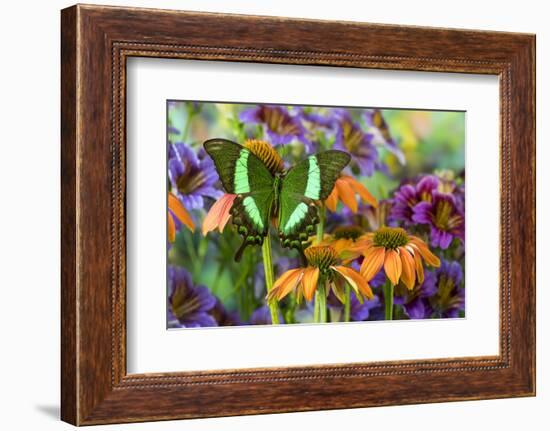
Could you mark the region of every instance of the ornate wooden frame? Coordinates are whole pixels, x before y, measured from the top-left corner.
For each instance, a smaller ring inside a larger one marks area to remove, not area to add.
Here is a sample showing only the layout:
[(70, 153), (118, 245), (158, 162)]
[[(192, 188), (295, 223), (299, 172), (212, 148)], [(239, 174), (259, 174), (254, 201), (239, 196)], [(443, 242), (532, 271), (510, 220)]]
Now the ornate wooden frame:
[[(535, 35), (276, 18), (78, 5), (62, 11), (61, 43), (62, 53), (62, 185), (62, 386), (61, 419), (77, 425), (374, 406), (535, 395)], [(408, 70), (491, 74), (500, 76), (501, 164), (501, 207), (500, 352), (499, 356), (279, 368), (127, 375), (125, 363), (125, 96), (126, 58), (136, 56)]]

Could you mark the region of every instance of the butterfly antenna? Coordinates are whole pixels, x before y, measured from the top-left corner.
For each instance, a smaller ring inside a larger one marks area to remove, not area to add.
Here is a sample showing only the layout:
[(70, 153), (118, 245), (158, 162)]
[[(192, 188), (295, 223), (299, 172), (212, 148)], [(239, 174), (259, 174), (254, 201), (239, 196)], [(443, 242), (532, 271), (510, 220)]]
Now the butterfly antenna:
[(235, 262), (239, 262), (241, 259), (244, 251), (248, 244), (249, 244), (245, 238), (243, 241), (243, 242), (237, 251), (234, 258)]

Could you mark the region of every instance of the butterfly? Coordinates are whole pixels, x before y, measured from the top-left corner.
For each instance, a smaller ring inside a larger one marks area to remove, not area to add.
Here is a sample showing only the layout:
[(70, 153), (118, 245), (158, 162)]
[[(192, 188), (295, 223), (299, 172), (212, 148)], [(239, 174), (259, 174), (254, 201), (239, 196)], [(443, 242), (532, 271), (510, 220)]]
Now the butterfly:
[(261, 245), (268, 234), (270, 222), (274, 217), (281, 242), (284, 247), (302, 250), (302, 244), (311, 236), (319, 219), (317, 201), (323, 201), (329, 196), (339, 175), (350, 160), (349, 154), (336, 150), (323, 151), (309, 156), (286, 171), (273, 174), (261, 159), (246, 147), (226, 139), (209, 139), (204, 144), (205, 150), (213, 160), (225, 192), (237, 195), (231, 209), (233, 223), (244, 240), (234, 259), (239, 261), (245, 248), (249, 245)]

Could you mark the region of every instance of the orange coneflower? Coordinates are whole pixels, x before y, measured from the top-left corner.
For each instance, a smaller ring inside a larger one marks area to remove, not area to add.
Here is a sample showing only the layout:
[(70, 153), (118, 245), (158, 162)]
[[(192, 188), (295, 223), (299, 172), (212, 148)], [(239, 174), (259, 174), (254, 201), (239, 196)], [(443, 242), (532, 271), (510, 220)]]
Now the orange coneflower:
[(413, 289), (417, 279), (420, 284), (424, 279), (423, 261), (432, 266), (440, 267), (440, 260), (429, 249), (425, 242), (416, 236), (410, 235), (403, 229), (398, 227), (389, 227), (383, 226), (373, 233), (366, 234), (362, 240), (353, 248), (361, 251), (364, 257), (360, 272), (369, 281), (375, 276), (382, 267), (393, 286), (397, 285), (401, 280), (408, 289)]
[(299, 300), (302, 296), (308, 301), (312, 300), (316, 291), (321, 283), (327, 283), (329, 289), (323, 293), (328, 294), (328, 290), (332, 290), (339, 299), (342, 299), (343, 283), (347, 282), (354, 291), (358, 298), (362, 301), (363, 297), (369, 298), (373, 298), (373, 293), (366, 279), (353, 269), (339, 264), (338, 256), (334, 248), (327, 246), (310, 246), (304, 252), (308, 263), (307, 267), (288, 270), (277, 279), (268, 295), (268, 300), (276, 299), (281, 300), (292, 291), (295, 289)]
[(320, 246), (331, 246), (336, 252), (339, 258), (346, 262), (353, 260), (361, 255), (361, 252), (354, 248), (357, 243), (362, 243), (362, 240), (365, 234), (364, 230), (360, 226), (354, 225), (347, 226), (340, 226), (334, 229), (332, 233), (324, 235), (322, 240), (319, 242), (315, 236), (312, 240), (312, 244)]
[(179, 221), (185, 225), (192, 231), (194, 231), (194, 224), (192, 220), (190, 215), (179, 200), (174, 194), (168, 192), (168, 238), (169, 242), (174, 242), (176, 234), (176, 227), (174, 217), (176, 217)]
[(354, 213), (356, 213), (358, 209), (358, 202), (355, 195), (358, 195), (360, 199), (374, 207), (378, 205), (376, 198), (372, 195), (364, 185), (350, 175), (341, 175), (336, 181), (333, 189), (331, 193), (325, 201), (325, 204), (329, 210), (335, 212), (339, 199)]
[(230, 211), (237, 194), (225, 194), (213, 204), (206, 216), (203, 222), (202, 229), (202, 234), (205, 235), (209, 232), (218, 229), (219, 232), (222, 233), (231, 216)]

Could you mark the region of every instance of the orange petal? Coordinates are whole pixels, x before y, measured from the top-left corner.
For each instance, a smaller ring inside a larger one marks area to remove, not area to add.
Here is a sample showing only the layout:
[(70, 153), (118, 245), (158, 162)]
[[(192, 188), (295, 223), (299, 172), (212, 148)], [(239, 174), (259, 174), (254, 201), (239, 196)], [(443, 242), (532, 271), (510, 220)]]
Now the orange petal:
[(420, 254), (417, 249), (413, 254), (418, 282), (423, 284), (424, 278), (424, 271), (422, 261)]
[(331, 211), (335, 213), (337, 205), (338, 201), (338, 192), (335, 186), (332, 191), (325, 201), (325, 202), (326, 207)]
[(403, 247), (399, 247), (399, 255), (401, 260), (402, 266), (402, 272), (401, 279), (405, 285), (409, 290), (413, 290), (415, 283), (415, 263), (413, 258), (407, 249)]
[(364, 259), (360, 271), (367, 281), (370, 281), (379, 271), (384, 263), (386, 250), (382, 247), (371, 247), (364, 255)]
[(355, 192), (351, 187), (348, 182), (341, 177), (336, 182), (335, 187), (338, 191), (338, 194), (343, 203), (354, 213), (356, 213), (358, 208), (358, 204), (355, 197)]
[(168, 215), (168, 239), (171, 244), (175, 241), (176, 231), (175, 223), (171, 214), (169, 212)]
[(378, 207), (378, 203), (376, 199), (363, 184), (354, 178), (350, 176), (343, 176), (352, 188), (361, 198), (365, 202), (374, 207)]
[(384, 269), (387, 276), (390, 280), (393, 285), (397, 285), (401, 276), (402, 271), (402, 267), (401, 260), (398, 254), (395, 250), (387, 250), (385, 256), (384, 265)]
[(303, 268), (298, 268), (289, 270), (282, 274), (276, 281), (267, 296), (268, 300), (271, 300), (275, 298), (279, 300), (283, 298), (295, 288), (300, 281), (303, 273)]
[(225, 194), (213, 204), (205, 218), (202, 225), (202, 234), (205, 235), (209, 232), (218, 229), (220, 233), (222, 233), (230, 217), (230, 210), (237, 195), (232, 194)]
[(345, 279), (354, 291), (358, 294), (360, 294), (370, 299), (374, 296), (372, 291), (367, 281), (363, 276), (353, 269), (343, 266), (331, 266), (331, 270), (332, 269), (336, 271), (345, 278)]
[(192, 231), (194, 231), (194, 224), (189, 214), (175, 195), (171, 193), (168, 193), (168, 207), (179, 221), (188, 227)]
[(303, 292), (304, 296), (307, 301), (311, 301), (317, 288), (317, 286), (319, 275), (319, 268), (310, 268), (305, 269), (302, 280)]
[(430, 265), (434, 267), (440, 267), (440, 259), (431, 252), (425, 242), (418, 238), (412, 235), (410, 242), (411, 244), (415, 245), (426, 262)]

